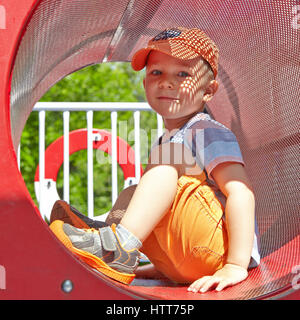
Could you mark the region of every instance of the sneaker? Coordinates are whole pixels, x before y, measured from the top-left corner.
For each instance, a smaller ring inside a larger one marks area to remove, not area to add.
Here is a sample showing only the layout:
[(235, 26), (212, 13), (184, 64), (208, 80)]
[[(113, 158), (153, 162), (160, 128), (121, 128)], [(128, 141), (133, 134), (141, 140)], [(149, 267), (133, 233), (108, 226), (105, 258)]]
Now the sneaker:
[(57, 200), (54, 204), (54, 205), (51, 212), (50, 221), (50, 225), (53, 221), (58, 220), (62, 220), (62, 221), (71, 225), (77, 228), (94, 228), (96, 229), (108, 226), (108, 224), (104, 222), (100, 221), (97, 221), (89, 218), (70, 205), (66, 202), (62, 200)]
[(76, 228), (60, 220), (56, 220), (51, 223), (50, 228), (61, 242), (73, 253), (86, 263), (100, 272), (113, 279), (126, 284), (130, 284), (135, 277), (134, 273), (139, 263), (140, 252), (136, 249), (126, 251), (121, 245), (115, 231), (116, 225), (114, 224), (110, 227), (104, 227), (100, 229), (82, 229)]

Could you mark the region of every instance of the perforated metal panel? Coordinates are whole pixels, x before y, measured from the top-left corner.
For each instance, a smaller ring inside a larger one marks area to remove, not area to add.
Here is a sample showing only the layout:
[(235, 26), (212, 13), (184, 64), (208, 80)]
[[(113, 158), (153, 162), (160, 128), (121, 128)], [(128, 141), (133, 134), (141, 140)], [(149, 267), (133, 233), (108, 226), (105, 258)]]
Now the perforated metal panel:
[[(13, 71), (11, 97), (11, 122), (14, 145), (17, 146), (24, 126), (33, 106), (50, 87), (68, 74), (88, 65), (105, 61), (130, 61), (134, 52), (165, 27), (180, 26), (202, 28), (220, 47), (220, 62), (218, 80), (221, 87), (208, 107), (214, 117), (232, 129), (238, 138), (256, 196), (258, 225), (261, 236), (262, 265), (251, 272), (250, 278), (245, 282), (227, 291), (227, 298), (251, 298), (271, 293), (276, 290), (290, 285), (293, 277), (292, 268), (300, 263), (299, 233), (300, 229), (299, 194), (299, 142), (300, 60), (299, 56), (300, 42), (300, 28), (295, 21), (295, 7), (298, 2), (289, 0), (257, 1), (244, 1), (154, 0), (150, 1), (98, 0), (43, 0), (36, 9), (22, 38)], [(157, 295), (165, 296), (161, 292), (157, 288)]]

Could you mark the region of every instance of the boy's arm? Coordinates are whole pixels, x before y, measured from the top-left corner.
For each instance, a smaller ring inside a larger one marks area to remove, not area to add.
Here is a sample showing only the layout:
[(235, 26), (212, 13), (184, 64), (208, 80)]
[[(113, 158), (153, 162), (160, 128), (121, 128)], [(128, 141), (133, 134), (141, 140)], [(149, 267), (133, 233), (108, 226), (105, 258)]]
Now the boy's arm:
[(247, 269), (250, 261), (253, 244), (254, 234), (254, 225), (255, 201), (253, 192), (252, 192), (248, 178), (244, 168), (240, 163), (225, 163), (224, 164), (220, 164), (212, 174), (215, 180), (223, 193), (227, 198), (225, 211), (227, 232), (229, 237), (227, 263), (235, 264), (244, 268)]
[(219, 290), (242, 281), (248, 276), (247, 269), (250, 261), (254, 235), (254, 220), (255, 204), (254, 195), (251, 189), (244, 167), (240, 163), (227, 162), (219, 165), (212, 171), (212, 176), (224, 194), (227, 198), (225, 211), (227, 232), (228, 232), (228, 254), (225, 266), (219, 270), (212, 276), (207, 276), (199, 279), (192, 284), (188, 290), (194, 292), (199, 291), (204, 292), (214, 286)]

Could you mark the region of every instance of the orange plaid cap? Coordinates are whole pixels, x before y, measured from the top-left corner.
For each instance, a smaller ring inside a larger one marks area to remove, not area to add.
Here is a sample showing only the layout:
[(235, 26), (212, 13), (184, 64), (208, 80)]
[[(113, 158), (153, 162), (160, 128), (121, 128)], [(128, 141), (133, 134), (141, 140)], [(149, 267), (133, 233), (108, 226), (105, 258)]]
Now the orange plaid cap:
[(219, 50), (215, 43), (202, 31), (196, 28), (189, 29), (180, 27), (165, 30), (149, 41), (147, 47), (137, 51), (134, 55), (131, 62), (132, 68), (136, 71), (142, 70), (146, 66), (148, 55), (152, 50), (156, 50), (182, 60), (189, 60), (200, 56), (209, 63), (216, 78), (218, 71), (218, 66)]

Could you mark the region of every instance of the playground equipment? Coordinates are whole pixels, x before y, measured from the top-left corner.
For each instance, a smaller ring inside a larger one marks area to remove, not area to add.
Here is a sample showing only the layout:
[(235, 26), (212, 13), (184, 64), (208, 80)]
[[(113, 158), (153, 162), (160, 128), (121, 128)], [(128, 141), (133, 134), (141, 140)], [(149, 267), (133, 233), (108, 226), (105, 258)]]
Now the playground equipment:
[[(300, 262), (299, 157), (299, 103), (300, 63), (299, 57), (300, 23), (300, 8), (296, 1), (286, 0), (271, 1), (189, 0), (185, 1), (157, 0), (90, 0), (86, 1), (70, 0), (3, 0), (0, 6), (0, 179), (0, 299), (153, 299), (235, 299), (300, 298), (299, 282)], [(137, 281), (128, 287), (107, 279), (79, 261), (56, 239), (40, 216), (39, 212), (31, 198), (17, 166), (16, 150), (26, 121), (34, 105), (50, 87), (66, 75), (91, 64), (113, 61), (129, 61), (135, 51), (161, 30), (176, 25), (201, 27), (218, 43), (221, 52), (218, 93), (208, 107), (214, 117), (232, 129), (238, 137), (256, 195), (258, 225), (261, 236), (261, 265), (251, 271), (247, 280), (218, 294), (214, 291), (203, 294), (188, 293), (185, 287), (151, 281)]]

